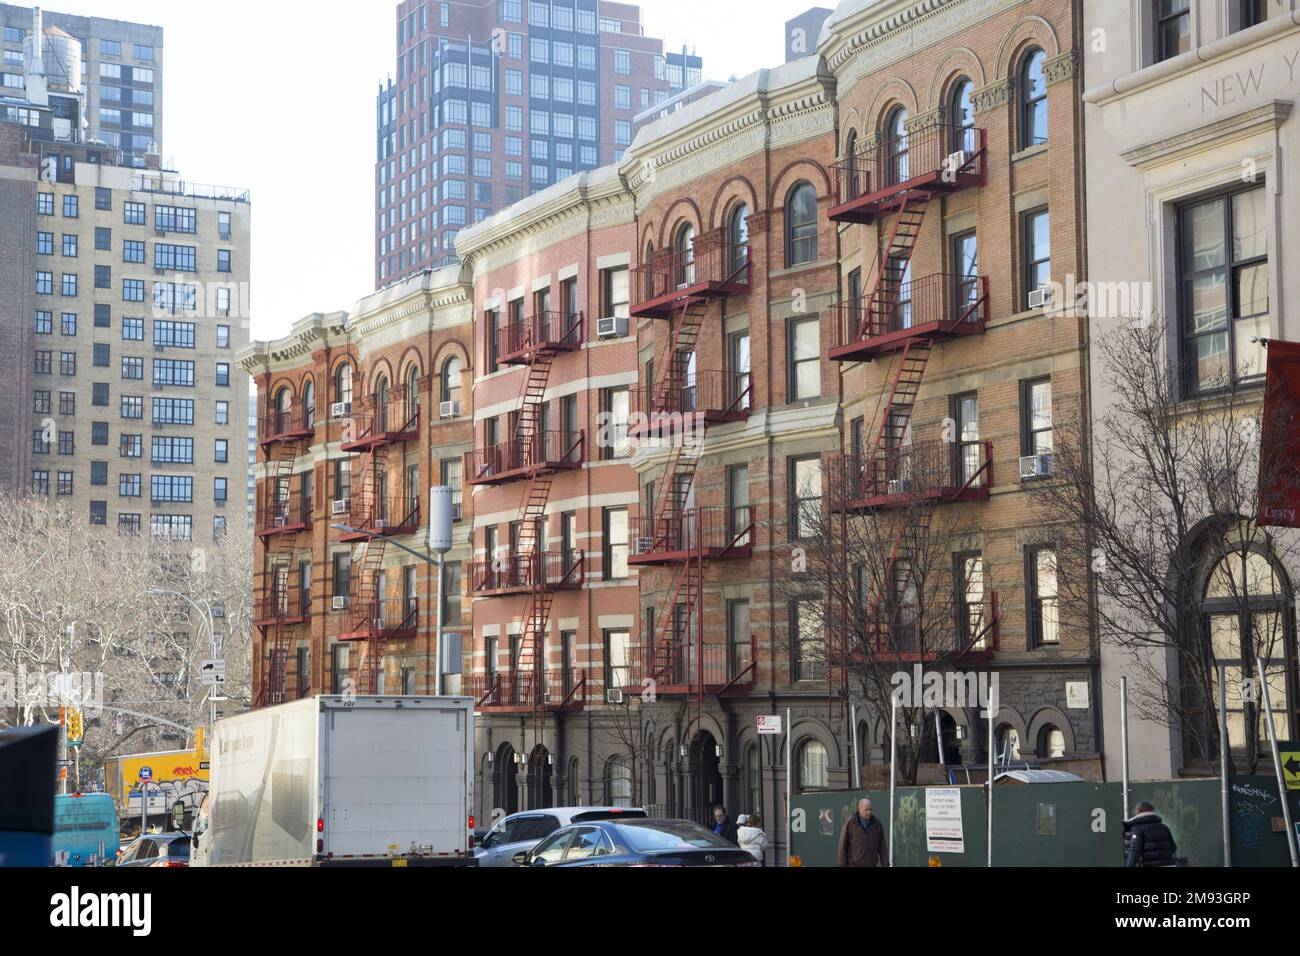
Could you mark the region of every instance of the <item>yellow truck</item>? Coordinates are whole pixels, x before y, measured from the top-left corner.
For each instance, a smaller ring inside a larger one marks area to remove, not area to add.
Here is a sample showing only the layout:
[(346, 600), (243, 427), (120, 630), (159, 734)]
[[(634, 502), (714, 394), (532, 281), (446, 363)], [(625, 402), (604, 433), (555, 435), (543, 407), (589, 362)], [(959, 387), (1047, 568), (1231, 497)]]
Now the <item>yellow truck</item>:
[[(200, 750), (184, 750), (114, 757), (104, 764), (104, 785), (116, 805), (123, 833), (134, 833), (139, 830), (141, 819), (141, 791), (143, 786), (146, 792), (145, 812), (148, 816), (148, 824), (166, 827), (175, 803), (180, 802), (185, 805), (187, 825), (207, 792), (209, 780), (207, 754)], [(142, 770), (147, 778), (147, 783), (142, 781)]]

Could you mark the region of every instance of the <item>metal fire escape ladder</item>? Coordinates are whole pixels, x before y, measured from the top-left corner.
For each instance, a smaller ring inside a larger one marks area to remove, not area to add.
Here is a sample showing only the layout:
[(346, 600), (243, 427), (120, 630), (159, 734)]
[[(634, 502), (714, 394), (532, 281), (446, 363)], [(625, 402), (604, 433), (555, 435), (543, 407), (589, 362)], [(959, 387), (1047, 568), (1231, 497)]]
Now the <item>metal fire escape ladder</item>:
[[(286, 696), (286, 673), (291, 631), (284, 619), (288, 614), (288, 578), (295, 544), (289, 533), (267, 535), (264, 541), (263, 592), (273, 622), (264, 631), (264, 641), (269, 635), (271, 652), (257, 702), (259, 707), (282, 703)], [(284, 524), (290, 523), (293, 504), (293, 490), (291, 485), (299, 452), (299, 439), (276, 442), (267, 465), (270, 481), (267, 507), (271, 514), (270, 528), (274, 528), (282, 519)], [(300, 501), (300, 507), (309, 507), (310, 503)]]
[(878, 265), (876, 286), (868, 301), (868, 308), (863, 310), (859, 338), (864, 339), (880, 333), (892, 321), (905, 275), (918, 237), (925, 220), (932, 194), (923, 190), (911, 190), (901, 193), (894, 205), (897, 211), (893, 219), (887, 239), (878, 252)]
[(356, 668), (358, 694), (373, 695), (378, 694), (378, 681), (381, 664), (381, 643), (382, 632), (379, 626), (383, 605), (379, 589), (385, 549), (384, 538), (377, 537), (357, 545), (357, 550), (362, 550), (360, 573), (353, 577), (354, 584), (349, 613), (354, 633), (359, 632), (365, 635), (361, 642), (363, 652)]

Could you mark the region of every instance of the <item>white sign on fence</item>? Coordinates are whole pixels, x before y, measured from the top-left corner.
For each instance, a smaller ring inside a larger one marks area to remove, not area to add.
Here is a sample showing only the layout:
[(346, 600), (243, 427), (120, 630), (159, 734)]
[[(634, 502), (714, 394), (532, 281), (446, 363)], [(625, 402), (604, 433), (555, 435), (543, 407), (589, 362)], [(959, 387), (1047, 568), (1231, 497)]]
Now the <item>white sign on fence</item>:
[(961, 791), (957, 788), (926, 788), (926, 836), (928, 853), (964, 853), (964, 837), (961, 808)]

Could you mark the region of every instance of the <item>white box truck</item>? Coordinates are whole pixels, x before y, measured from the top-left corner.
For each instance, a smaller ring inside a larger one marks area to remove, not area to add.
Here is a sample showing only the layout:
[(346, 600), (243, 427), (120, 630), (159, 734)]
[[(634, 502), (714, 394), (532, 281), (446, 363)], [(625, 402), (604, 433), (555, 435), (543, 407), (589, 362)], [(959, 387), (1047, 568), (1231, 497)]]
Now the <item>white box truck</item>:
[(473, 698), (452, 697), (373, 697), (317, 696), (218, 720), (210, 745), (211, 777), (209, 792), (196, 821), (192, 866), (473, 866)]

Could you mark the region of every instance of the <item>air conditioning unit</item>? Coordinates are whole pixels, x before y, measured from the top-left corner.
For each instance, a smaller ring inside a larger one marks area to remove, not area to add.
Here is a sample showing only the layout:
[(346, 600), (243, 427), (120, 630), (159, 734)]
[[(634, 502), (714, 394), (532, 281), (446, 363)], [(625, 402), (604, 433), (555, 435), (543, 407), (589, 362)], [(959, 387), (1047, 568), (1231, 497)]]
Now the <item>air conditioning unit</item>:
[(388, 525), (387, 519), (382, 518), (378, 518), (374, 520), (373, 525), (376, 530), (382, 531), (387, 529)]
[(1021, 480), (1026, 480), (1038, 478), (1050, 478), (1053, 474), (1053, 456), (1050, 452), (1045, 454), (1022, 457), (1020, 461), (1020, 474)]
[(912, 483), (911, 479), (903, 478), (905, 479), (896, 479), (888, 481), (888, 494), (892, 495), (896, 495), (908, 493), (912, 490)]
[(597, 319), (597, 334), (599, 339), (606, 339), (624, 337), (628, 335), (628, 319), (617, 317), (606, 317)]
[(349, 512), (350, 499), (333, 500), (331, 511), (332, 515), (336, 516), (345, 514)]
[(351, 413), (351, 403), (347, 402), (340, 402), (331, 404), (331, 418), (340, 418), (349, 416)]
[(440, 404), (440, 417), (444, 419), (449, 419), (461, 416), (461, 403), (457, 401), (447, 401)]
[(281, 528), (285, 527), (287, 519), (283, 515), (278, 517), (274, 518), (274, 527)]
[(1028, 300), (1028, 305), (1029, 309), (1046, 308), (1053, 304), (1053, 293), (1051, 288), (1046, 286), (1034, 290), (1029, 293)]
[(635, 539), (633, 553), (637, 555), (642, 555), (650, 553), (653, 549), (654, 538), (644, 537)]
[(337, 595), (332, 597), (332, 610), (343, 610), (347, 608), (349, 604), (349, 596)]
[(452, 521), (457, 522), (462, 520), (462, 505), (458, 504), (452, 504), (451, 509)]
[(624, 702), (624, 693), (622, 689), (618, 688), (610, 688), (606, 690), (606, 703), (612, 705), (622, 705)]

